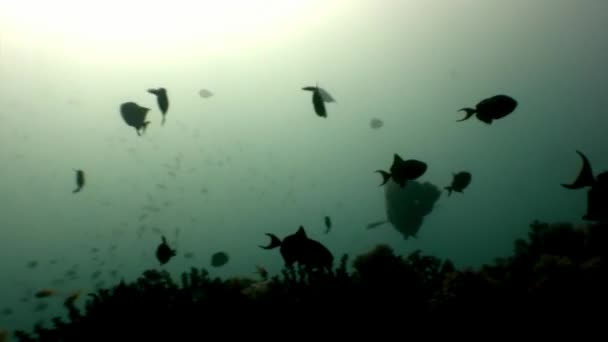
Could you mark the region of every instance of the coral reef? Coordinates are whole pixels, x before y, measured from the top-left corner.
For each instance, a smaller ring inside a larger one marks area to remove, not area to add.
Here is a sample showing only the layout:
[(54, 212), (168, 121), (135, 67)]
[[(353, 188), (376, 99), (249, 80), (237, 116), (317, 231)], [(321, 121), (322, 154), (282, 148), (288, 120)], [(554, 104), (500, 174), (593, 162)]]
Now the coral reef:
[(177, 281), (164, 271), (149, 270), (133, 283), (121, 282), (113, 287), (90, 294), (83, 313), (76, 308), (73, 299), (65, 302), (69, 320), (54, 318), (48, 328), (39, 323), (32, 332), (18, 331), (14, 334), (18, 341), (97, 341), (120, 340), (168, 340), (193, 339), (185, 337), (221, 333), (222, 337), (247, 331), (268, 334), (280, 334), (273, 328), (319, 331), (326, 329), (340, 329), (338, 321), (348, 322), (349, 329), (356, 331), (387, 326), (414, 327), (417, 322), (436, 325), (440, 319), (467, 319), (478, 324), (482, 318), (500, 321), (507, 317), (510, 326), (517, 321), (530, 323), (549, 318), (563, 320), (567, 317), (590, 318), (605, 306), (606, 278), (603, 273), (607, 225), (593, 224), (578, 228), (566, 223), (550, 224), (535, 222), (531, 225), (528, 239), (515, 241), (513, 255), (475, 269), (458, 269), (448, 260), (443, 260), (415, 251), (406, 256), (398, 256), (388, 245), (380, 245), (368, 253), (354, 258), (352, 272), (347, 272), (348, 256), (344, 256), (334, 269), (313, 271), (298, 267), (285, 267), (279, 275), (260, 279), (238, 278), (222, 279), (210, 277), (206, 270), (193, 268)]

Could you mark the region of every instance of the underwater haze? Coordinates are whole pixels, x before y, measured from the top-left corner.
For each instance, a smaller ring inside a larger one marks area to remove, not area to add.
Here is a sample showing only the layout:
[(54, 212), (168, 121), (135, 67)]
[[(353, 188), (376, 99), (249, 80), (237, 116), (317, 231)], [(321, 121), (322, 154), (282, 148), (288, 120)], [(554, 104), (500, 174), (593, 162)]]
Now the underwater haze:
[[(574, 181), (582, 164), (576, 150), (586, 153), (597, 172), (607, 170), (608, 84), (608, 2), (600, 0), (489, 0), (171, 1), (104, 1), (102, 5), (75, 1), (4, 0), (0, 4), (0, 329), (23, 329), (61, 314), (62, 297), (137, 278), (146, 269), (164, 269), (176, 275), (194, 266), (207, 268), (213, 277), (251, 276), (258, 265), (275, 274), (285, 265), (279, 251), (259, 248), (269, 243), (268, 232), (283, 238), (303, 226), (308, 236), (325, 244), (335, 256), (361, 254), (384, 242), (402, 255), (418, 250), (453, 261), (458, 267), (475, 267), (512, 254), (513, 240), (527, 236), (529, 224), (536, 220), (580, 223), (586, 211), (586, 191), (569, 191), (560, 185)], [(387, 218), (380, 170), (389, 170), (394, 155), (424, 161), (429, 167), (417, 181), (434, 183), (443, 192), (416, 236), (406, 239), (389, 224), (367, 230), (368, 223)], [(512, 96), (519, 104), (511, 114), (488, 125), (474, 117), (459, 123), (465, 113), (457, 111), (498, 93)], [(149, 125), (141, 136), (121, 118), (120, 105), (127, 101), (148, 108)], [(316, 115), (307, 86), (320, 86), (336, 100), (326, 103), (327, 118)], [(462, 193), (444, 191), (458, 171), (470, 171), (473, 180)], [(154, 253), (163, 235), (177, 255), (161, 266)], [(147, 89), (165, 87), (170, 102), (165, 124), (155, 97)], [(211, 266), (212, 254), (224, 251), (230, 258), (224, 266)], [(77, 169), (85, 172), (85, 185), (75, 194)], [(48, 288), (55, 296), (35, 298), (36, 292)], [(332, 227), (326, 234), (325, 215), (331, 217)], [(382, 121), (381, 127), (369, 125), (374, 118)]]

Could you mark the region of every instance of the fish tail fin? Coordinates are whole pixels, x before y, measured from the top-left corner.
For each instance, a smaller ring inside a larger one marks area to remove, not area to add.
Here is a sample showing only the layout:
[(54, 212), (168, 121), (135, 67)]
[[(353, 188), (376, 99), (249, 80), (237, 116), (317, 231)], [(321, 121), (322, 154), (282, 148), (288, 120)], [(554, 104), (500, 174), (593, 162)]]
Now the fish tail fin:
[(467, 107), (457, 110), (460, 112), (461, 111), (467, 112), (466, 113), (465, 117), (459, 120), (457, 120), (458, 122), (467, 120), (468, 119), (477, 112), (476, 109)]
[(82, 187), (78, 187), (71, 192), (73, 193), (77, 193), (81, 191)]
[(448, 197), (450, 196), (453, 190), (454, 189), (450, 186), (446, 186), (444, 189), (448, 192)]
[(381, 175), (383, 178), (383, 180), (381, 184), (379, 185), (381, 186), (387, 183), (391, 176), (391, 174), (385, 171), (381, 170), (377, 170), (374, 172), (381, 174)]
[(159, 90), (157, 89), (151, 89), (153, 88), (147, 90), (147, 92), (151, 93), (149, 94), (157, 95), (159, 94)]
[(166, 120), (166, 116), (163, 115), (161, 123), (161, 125), (164, 125)]
[(579, 189), (588, 186), (592, 186), (595, 182), (595, 177), (594, 177), (591, 165), (587, 157), (580, 151), (575, 151), (581, 156), (583, 163), (581, 169), (577, 178), (574, 183), (570, 184), (561, 184), (564, 188), (571, 189)]
[(260, 248), (265, 249), (273, 249), (278, 247), (281, 246), (281, 241), (276, 235), (269, 233), (267, 233), (265, 234), (271, 238), (271, 241), (269, 245), (267, 246), (259, 246)]

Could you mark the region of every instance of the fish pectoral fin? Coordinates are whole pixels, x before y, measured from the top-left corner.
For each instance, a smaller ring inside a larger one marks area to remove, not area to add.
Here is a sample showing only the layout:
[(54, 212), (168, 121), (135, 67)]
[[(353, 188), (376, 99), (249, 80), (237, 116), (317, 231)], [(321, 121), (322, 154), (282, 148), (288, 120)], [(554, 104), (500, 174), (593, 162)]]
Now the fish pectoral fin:
[(366, 228), (368, 229), (372, 229), (378, 227), (387, 223), (388, 223), (388, 220), (381, 220), (379, 221), (372, 222), (368, 224), (367, 224)]

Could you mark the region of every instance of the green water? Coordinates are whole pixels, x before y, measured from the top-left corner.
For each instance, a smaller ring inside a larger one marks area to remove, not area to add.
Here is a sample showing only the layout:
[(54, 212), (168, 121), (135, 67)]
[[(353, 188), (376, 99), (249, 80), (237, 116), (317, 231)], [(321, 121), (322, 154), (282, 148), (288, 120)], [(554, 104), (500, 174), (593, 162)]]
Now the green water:
[[(62, 298), (75, 290), (88, 291), (124, 279), (133, 280), (148, 268), (161, 268), (153, 255), (163, 233), (179, 254), (162, 268), (176, 275), (192, 266), (208, 267), (214, 276), (252, 275), (258, 264), (277, 274), (283, 264), (278, 252), (258, 248), (268, 242), (267, 231), (284, 237), (304, 225), (309, 236), (324, 243), (335, 255), (364, 253), (379, 243), (387, 243), (402, 254), (416, 250), (453, 260), (457, 266), (477, 266), (512, 253), (513, 240), (525, 236), (532, 220), (581, 222), (585, 208), (586, 191), (567, 191), (559, 184), (573, 181), (581, 164), (575, 150), (585, 151), (597, 172), (608, 169), (606, 149), (608, 60), (608, 2), (599, 0), (491, 0), (377, 1), (352, 0), (296, 3), (272, 19), (254, 20), (234, 29), (195, 30), (198, 24), (186, 7), (168, 5), (166, 15), (174, 19), (171, 34), (162, 34), (162, 13), (142, 7), (115, 8), (121, 16), (113, 22), (111, 9), (103, 12), (107, 17), (88, 21), (83, 5), (45, 12), (37, 1), (30, 1), (31, 13), (8, 1), (0, 4), (0, 308), (0, 328), (30, 328), (34, 322), (60, 314)], [(420, 178), (442, 187), (449, 185), (452, 173), (468, 169), (474, 177), (464, 194), (442, 195), (415, 239), (404, 240), (390, 225), (368, 231), (365, 224), (385, 218), (384, 195), (376, 169), (388, 169), (394, 153), (425, 161), (429, 170)], [(488, 126), (474, 118), (460, 123), (458, 110), (500, 92), (517, 98), (519, 105), (513, 114)], [(118, 107), (128, 100), (150, 108), (150, 126), (141, 138), (121, 119)], [(330, 92), (337, 102), (327, 104), (328, 118), (315, 116), (309, 94), (300, 88), (318, 83)], [(149, 88), (167, 88), (170, 104), (165, 126)], [(211, 254), (225, 250), (231, 258), (223, 268), (210, 267)], [(234, 12), (223, 10), (226, 26), (239, 24), (235, 18), (246, 18), (235, 2)], [(76, 168), (86, 171), (86, 184), (81, 193), (73, 194)], [(34, 299), (35, 290), (53, 288), (58, 295), (45, 299)], [(332, 216), (333, 230), (325, 235), (324, 216)], [(267, 8), (249, 6), (251, 17), (261, 16)], [(372, 117), (385, 121), (380, 130), (369, 127)], [(201, 99), (199, 89), (210, 89), (214, 96)], [(178, 26), (180, 14), (190, 20)], [(36, 310), (42, 301), (49, 307)]]

